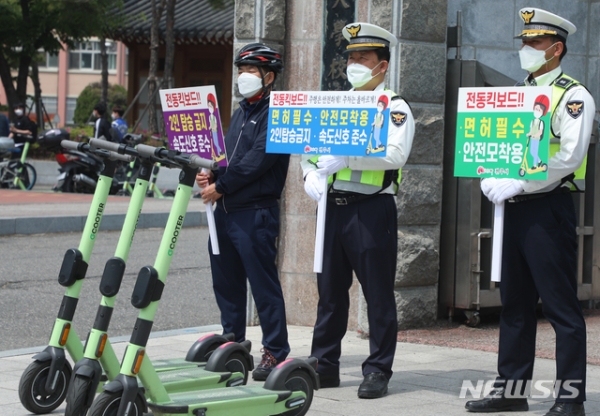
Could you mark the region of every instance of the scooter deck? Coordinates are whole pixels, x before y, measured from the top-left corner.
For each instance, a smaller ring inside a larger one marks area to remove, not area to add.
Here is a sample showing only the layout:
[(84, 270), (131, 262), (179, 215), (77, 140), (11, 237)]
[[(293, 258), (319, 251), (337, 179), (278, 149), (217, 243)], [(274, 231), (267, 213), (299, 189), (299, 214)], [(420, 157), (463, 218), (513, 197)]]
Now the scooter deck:
[(152, 363), (157, 372), (170, 371), (185, 368), (204, 367), (207, 362), (194, 362), (188, 361), (182, 358), (177, 358), (173, 359), (168, 359), (153, 361)]
[[(207, 413), (214, 416), (227, 415), (236, 414), (235, 409), (239, 410), (239, 414), (252, 415), (265, 415), (278, 414), (290, 410), (285, 408), (285, 403), (291, 399), (306, 397), (304, 392), (298, 391), (291, 392), (287, 390), (281, 391), (268, 390), (261, 386), (246, 386), (223, 389), (215, 389), (201, 392), (177, 393), (168, 395), (173, 402), (159, 404), (148, 401), (148, 405), (151, 410), (162, 415), (183, 414), (191, 415), (193, 410), (203, 408), (208, 409)], [(280, 410), (276, 406), (281, 406)]]
[(162, 372), (156, 374), (168, 392), (183, 392), (210, 389), (242, 385), (244, 382), (244, 374), (237, 372), (211, 372), (199, 367), (193, 367), (189, 368)]

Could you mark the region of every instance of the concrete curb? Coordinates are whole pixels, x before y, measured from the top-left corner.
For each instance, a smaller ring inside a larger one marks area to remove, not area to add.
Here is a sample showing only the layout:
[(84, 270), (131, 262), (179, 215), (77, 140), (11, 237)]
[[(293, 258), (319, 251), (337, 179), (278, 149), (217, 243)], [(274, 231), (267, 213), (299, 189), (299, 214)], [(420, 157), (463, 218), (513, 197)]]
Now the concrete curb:
[[(0, 236), (20, 234), (37, 234), (48, 233), (79, 232), (83, 231), (88, 216), (62, 216), (60, 217), (31, 217), (9, 218), (0, 218)], [(154, 228), (164, 228), (170, 213), (142, 213), (137, 224), (137, 229)], [(125, 214), (107, 214), (102, 217), (102, 221), (100, 227), (100, 231), (113, 231), (122, 229), (125, 218)], [(186, 214), (183, 226), (188, 227), (208, 226), (206, 212), (189, 212)]]

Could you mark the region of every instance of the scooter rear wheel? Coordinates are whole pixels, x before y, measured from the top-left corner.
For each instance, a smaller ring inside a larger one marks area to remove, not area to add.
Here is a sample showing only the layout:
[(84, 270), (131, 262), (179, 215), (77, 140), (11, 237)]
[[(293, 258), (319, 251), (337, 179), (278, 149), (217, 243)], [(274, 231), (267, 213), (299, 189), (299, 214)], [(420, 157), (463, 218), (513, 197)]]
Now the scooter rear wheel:
[[(115, 416), (117, 415), (121, 400), (121, 392), (112, 392), (104, 391), (97, 396), (88, 412), (88, 416)], [(143, 416), (144, 404), (139, 395), (137, 395), (133, 405), (128, 414), (128, 416)]]
[(76, 374), (68, 391), (67, 398), (66, 397), (67, 404), (65, 414), (65, 416), (85, 416), (88, 410), (87, 399), (92, 380), (86, 377), (81, 377)]
[(310, 408), (312, 402), (314, 389), (313, 388), (313, 383), (311, 377), (303, 370), (299, 369), (292, 371), (286, 379), (285, 386), (289, 391), (303, 391), (306, 395), (306, 402), (301, 406), (276, 416), (302, 416), (306, 414)]
[(247, 362), (244, 356), (239, 352), (235, 352), (230, 355), (227, 359), (225, 366), (226, 369), (232, 373), (237, 372), (244, 374), (244, 385), (247, 384), (248, 377), (250, 370), (247, 365)]
[(28, 411), (37, 414), (45, 414), (51, 412), (60, 406), (65, 399), (71, 376), (71, 368), (68, 362), (64, 365), (58, 376), (55, 392), (49, 393), (45, 393), (45, 387), (50, 369), (51, 361), (33, 361), (27, 368), (21, 377), (19, 385), (19, 397), (22, 404)]

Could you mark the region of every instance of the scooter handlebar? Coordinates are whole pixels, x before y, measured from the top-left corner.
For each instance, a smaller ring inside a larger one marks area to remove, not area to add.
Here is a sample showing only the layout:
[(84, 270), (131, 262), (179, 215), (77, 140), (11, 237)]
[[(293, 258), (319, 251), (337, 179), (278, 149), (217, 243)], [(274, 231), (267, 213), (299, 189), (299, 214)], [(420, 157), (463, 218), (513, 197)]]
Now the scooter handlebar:
[[(133, 159), (133, 157), (129, 155), (124, 155), (120, 154), (115, 151), (95, 145), (91, 143), (93, 141), (107, 143), (111, 143), (104, 140), (91, 139), (89, 144), (81, 142), (76, 142), (68, 140), (62, 140), (60, 145), (64, 148), (68, 150), (80, 151), (89, 152), (101, 157), (124, 162), (131, 162)], [(116, 144), (117, 148), (118, 150), (118, 144)]]
[(136, 148), (140, 155), (144, 157), (158, 157), (170, 160), (178, 164), (188, 166), (192, 168), (199, 168), (216, 169), (218, 165), (217, 162), (199, 157), (198, 155), (182, 153), (176, 151), (139, 144)]
[(118, 153), (119, 149), (121, 145), (119, 143), (111, 142), (106, 140), (96, 139), (90, 139), (89, 143), (93, 147), (94, 147), (107, 150)]
[(79, 150), (79, 142), (76, 142), (68, 140), (62, 140), (61, 142), (61, 146), (66, 149), (71, 150)]

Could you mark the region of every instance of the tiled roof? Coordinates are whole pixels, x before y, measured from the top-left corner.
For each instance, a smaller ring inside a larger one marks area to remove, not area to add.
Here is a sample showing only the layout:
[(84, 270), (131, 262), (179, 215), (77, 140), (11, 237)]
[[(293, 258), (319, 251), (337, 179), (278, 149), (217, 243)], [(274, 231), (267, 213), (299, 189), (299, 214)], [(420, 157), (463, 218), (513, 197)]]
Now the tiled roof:
[[(222, 9), (214, 9), (207, 0), (177, 0), (175, 12), (174, 34), (176, 43), (181, 44), (233, 44), (234, 17), (234, 7), (233, 3)], [(150, 0), (124, 0), (124, 7), (116, 12), (124, 18), (123, 25), (113, 30), (110, 37), (124, 42), (149, 43), (152, 17)], [(161, 43), (164, 43), (166, 23), (166, 9), (162, 14), (159, 27)]]

